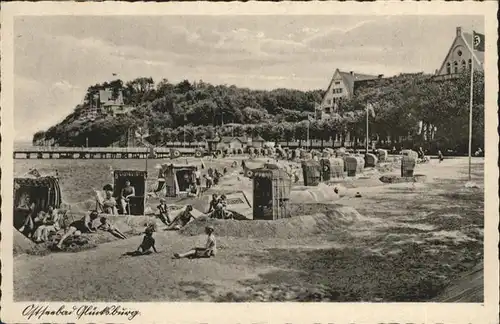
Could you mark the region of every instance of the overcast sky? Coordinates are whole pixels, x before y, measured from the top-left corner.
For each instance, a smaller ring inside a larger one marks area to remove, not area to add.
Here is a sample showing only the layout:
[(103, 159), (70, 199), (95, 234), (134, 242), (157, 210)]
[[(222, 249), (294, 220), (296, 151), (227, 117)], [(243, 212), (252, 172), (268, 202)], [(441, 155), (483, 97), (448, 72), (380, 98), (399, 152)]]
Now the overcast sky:
[(86, 89), (89, 85), (113, 79), (113, 72), (125, 81), (141, 76), (153, 77), (156, 82), (165, 77), (172, 82), (201, 80), (215, 84), (230, 84), (257, 89), (270, 89), (282, 87), (300, 89), (326, 89), (335, 68), (362, 73), (392, 75), (404, 72), (433, 72), (439, 68), (454, 38), (456, 26), (461, 26), (466, 30), (484, 31), (483, 18), (475, 16), (282, 16), (194, 16), (114, 17), (70, 16), (48, 17), (18, 17), (15, 22), (15, 118), (16, 140), (31, 140), (33, 133), (59, 122), (81, 102)]

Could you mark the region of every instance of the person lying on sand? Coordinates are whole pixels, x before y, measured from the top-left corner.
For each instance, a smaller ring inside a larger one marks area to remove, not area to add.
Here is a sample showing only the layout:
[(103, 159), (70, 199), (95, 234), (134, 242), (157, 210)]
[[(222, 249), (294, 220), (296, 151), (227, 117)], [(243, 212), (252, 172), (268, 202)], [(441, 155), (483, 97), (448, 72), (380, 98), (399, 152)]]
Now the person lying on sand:
[(177, 253), (174, 254), (174, 258), (209, 258), (216, 255), (216, 239), (214, 233), (214, 226), (207, 226), (205, 229), (205, 233), (208, 235), (206, 244), (204, 248), (196, 248), (192, 249), (187, 252), (181, 254)]
[(166, 205), (166, 201), (165, 197), (160, 199), (160, 203), (157, 207), (159, 211), (159, 213), (158, 217), (162, 223), (163, 223), (168, 226), (171, 222), (169, 215), (168, 208), (167, 203)]
[(172, 222), (166, 229), (167, 230), (179, 230), (184, 227), (190, 222), (195, 219), (194, 217), (191, 213), (193, 209), (192, 205), (188, 205), (185, 210), (180, 213)]
[(100, 223), (101, 223), (98, 227), (98, 229), (109, 232), (110, 233), (116, 237), (120, 238), (121, 239), (126, 239), (126, 237), (117, 227), (110, 223), (108, 221), (106, 217), (101, 217), (100, 219)]
[(74, 235), (79, 235), (83, 233), (92, 233), (97, 232), (93, 225), (93, 221), (97, 219), (98, 215), (97, 211), (93, 211), (88, 215), (84, 216), (82, 219), (75, 221), (70, 224), (68, 229), (59, 242), (56, 247), (62, 250), (62, 244), (69, 236)]

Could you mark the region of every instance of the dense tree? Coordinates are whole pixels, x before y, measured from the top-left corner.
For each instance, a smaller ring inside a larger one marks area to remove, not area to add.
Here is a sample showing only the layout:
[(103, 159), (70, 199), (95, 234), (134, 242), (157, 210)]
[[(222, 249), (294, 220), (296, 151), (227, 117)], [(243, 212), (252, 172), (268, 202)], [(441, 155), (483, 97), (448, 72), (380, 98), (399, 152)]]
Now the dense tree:
[[(368, 102), (374, 106), (375, 116), (368, 116), (370, 141), (376, 141), (384, 145), (425, 146), (431, 148), (450, 148), (466, 150), (468, 135), (468, 119), (470, 76), (465, 73), (452, 80), (437, 81), (433, 76), (422, 74), (401, 75), (390, 78), (367, 81), (356, 87), (354, 99), (342, 101), (336, 114), (327, 120), (309, 122), (308, 117), (314, 110), (314, 105), (321, 100), (322, 91), (303, 91), (284, 89), (265, 91), (222, 85), (215, 86), (201, 81), (191, 83), (187, 79), (175, 85), (163, 78), (156, 86), (152, 78), (138, 78), (124, 84), (121, 79), (89, 86), (86, 96), (86, 103), (78, 106), (61, 122), (45, 131), (37, 132), (33, 137), (33, 144), (52, 139), (60, 146), (80, 146), (88, 144), (92, 146), (107, 146), (119, 141), (130, 128), (147, 125), (150, 133), (148, 140), (157, 145), (173, 141), (201, 141), (215, 137), (216, 130), (222, 136), (262, 136), (265, 140), (279, 142), (299, 141), (302, 146), (308, 135), (311, 140), (319, 140), (322, 144), (338, 139), (341, 145), (349, 138), (354, 145), (364, 145), (366, 136), (366, 106)], [(122, 91), (126, 104), (134, 107), (132, 114), (115, 117), (103, 115), (92, 121), (81, 118), (89, 106), (95, 102), (95, 96), (103, 89), (112, 89), (114, 95)], [(484, 74), (478, 71), (474, 76), (473, 147), (484, 147)]]

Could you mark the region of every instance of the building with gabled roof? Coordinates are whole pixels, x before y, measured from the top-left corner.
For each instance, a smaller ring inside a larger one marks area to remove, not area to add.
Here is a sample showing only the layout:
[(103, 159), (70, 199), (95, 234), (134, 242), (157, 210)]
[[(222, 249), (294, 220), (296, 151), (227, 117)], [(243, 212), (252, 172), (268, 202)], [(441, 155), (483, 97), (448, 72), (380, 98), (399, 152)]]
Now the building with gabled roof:
[(479, 71), (483, 71), (484, 56), (484, 52), (474, 51), (473, 48), (473, 33), (464, 33), (461, 27), (457, 27), (455, 37), (440, 67), (435, 73), (439, 76), (452, 76), (465, 70), (470, 72), (472, 61), (474, 59), (474, 70)]
[(327, 119), (335, 116), (341, 101), (347, 99), (351, 99), (354, 95), (356, 82), (370, 80), (378, 79), (382, 77), (382, 75), (371, 75), (352, 72), (346, 72), (336, 69), (319, 107), (320, 113), (316, 115), (323, 119)]

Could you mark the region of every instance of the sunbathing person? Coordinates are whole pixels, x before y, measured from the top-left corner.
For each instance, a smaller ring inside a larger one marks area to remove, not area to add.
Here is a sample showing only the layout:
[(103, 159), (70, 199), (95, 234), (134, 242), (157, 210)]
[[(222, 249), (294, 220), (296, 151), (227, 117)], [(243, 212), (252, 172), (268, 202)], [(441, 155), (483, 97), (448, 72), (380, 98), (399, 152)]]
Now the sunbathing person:
[(75, 221), (70, 224), (68, 229), (61, 239), (57, 245), (57, 248), (62, 249), (62, 244), (69, 236), (74, 235), (79, 235), (83, 233), (90, 233), (97, 232), (93, 225), (93, 221), (97, 219), (98, 215), (97, 211), (93, 211), (88, 215), (84, 216), (82, 219)]
[(40, 215), (41, 219), (39, 221), (39, 225), (35, 232), (33, 236), (34, 241), (38, 243), (48, 241), (49, 234), (53, 232), (57, 232), (60, 228), (59, 219), (60, 219), (58, 211), (51, 206), (49, 206), (47, 213), (41, 213)]
[(126, 239), (126, 237), (117, 227), (110, 223), (108, 221), (106, 217), (101, 217), (100, 219), (100, 223), (101, 223), (98, 227), (98, 229), (109, 232), (110, 233), (116, 237), (120, 238), (121, 239)]
[(19, 229), (19, 231), (29, 237), (33, 234), (34, 230), (34, 220), (36, 217), (35, 212), (36, 206), (35, 202), (32, 202), (30, 196), (26, 196), (24, 200), (21, 205), (16, 208), (16, 212), (20, 212), (24, 214), (24, 220), (23, 224)]
[(152, 248), (155, 253), (158, 253), (155, 246), (155, 240), (153, 237), (153, 230), (151, 227), (147, 227), (149, 228), (146, 228), (144, 237), (142, 242), (133, 255), (150, 254)]
[(198, 188), (194, 182), (190, 184), (188, 190), (188, 196), (191, 197), (197, 197), (198, 195)]
[(160, 203), (157, 207), (159, 211), (159, 213), (158, 217), (162, 223), (163, 223), (168, 226), (171, 222), (169, 215), (167, 203), (166, 205), (166, 199), (162, 198), (160, 199)]
[(106, 191), (106, 198), (103, 200), (102, 205), (103, 212), (106, 214), (110, 214), (114, 215), (118, 214), (117, 209), (117, 203), (115, 199), (112, 195), (112, 191)]
[(195, 219), (194, 217), (191, 213), (193, 209), (192, 205), (188, 205), (185, 210), (180, 213), (172, 222), (166, 229), (167, 230), (179, 230), (184, 227), (190, 222)]
[(204, 248), (194, 248), (187, 252), (181, 254), (177, 253), (173, 254), (175, 258), (209, 258), (216, 255), (216, 239), (214, 233), (214, 226), (207, 226), (205, 229), (205, 233), (208, 235), (206, 244)]
[(209, 209), (207, 213), (208, 214), (214, 211), (215, 210), (218, 203), (218, 199), (217, 194), (213, 194), (212, 196), (212, 200), (211, 200), (209, 205)]

